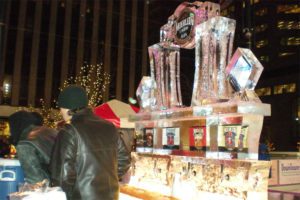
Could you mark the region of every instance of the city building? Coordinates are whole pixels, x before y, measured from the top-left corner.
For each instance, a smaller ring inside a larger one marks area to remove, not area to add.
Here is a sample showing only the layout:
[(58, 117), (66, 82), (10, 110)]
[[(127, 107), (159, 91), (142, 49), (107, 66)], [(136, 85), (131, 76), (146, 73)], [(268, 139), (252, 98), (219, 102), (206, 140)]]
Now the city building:
[(300, 140), (300, 72), (300, 20), (299, 16), (300, 12), (300, 8), (299, 1), (295, 0), (282, 1), (278, 0), (271, 1), (263, 0), (246, 0), (242, 1), (224, 1), (222, 12), (223, 15), (236, 19), (237, 21), (235, 46), (250, 48), (264, 66), (264, 70), (256, 88), (256, 92), (260, 97), (263, 103), (267, 103), (271, 104), (271, 117), (266, 117), (262, 134), (261, 142), (269, 142), (274, 143), (275, 150), (284, 151), (296, 150), (297, 144)]
[(19, 105), (26, 106), (39, 106), (39, 100), (43, 99), (47, 106), (55, 106), (53, 102), (57, 97), (59, 89), (67, 78), (78, 75), (83, 65), (102, 65), (105, 72), (110, 74), (111, 83), (104, 96), (103, 101), (114, 98), (127, 101), (129, 97), (134, 97), (135, 91), (141, 77), (147, 74), (147, 65), (148, 5), (147, 1), (129, 0), (131, 1), (107, 0), (96, 1), (90, 0), (12, 0), (1, 1), (1, 43), (2, 49), (1, 56), (0, 81), (3, 93), (1, 102), (15, 106)]

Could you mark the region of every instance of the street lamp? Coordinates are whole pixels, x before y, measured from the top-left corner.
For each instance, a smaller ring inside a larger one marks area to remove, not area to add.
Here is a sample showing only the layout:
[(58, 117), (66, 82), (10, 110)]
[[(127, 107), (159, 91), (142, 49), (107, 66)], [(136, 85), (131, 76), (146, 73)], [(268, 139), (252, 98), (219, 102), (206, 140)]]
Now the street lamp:
[(2, 90), (3, 90), (3, 102), (4, 104), (8, 104), (10, 100), (11, 96), (11, 86), (12, 86), (11, 82), (11, 78), (7, 76), (7, 77), (4, 78)]

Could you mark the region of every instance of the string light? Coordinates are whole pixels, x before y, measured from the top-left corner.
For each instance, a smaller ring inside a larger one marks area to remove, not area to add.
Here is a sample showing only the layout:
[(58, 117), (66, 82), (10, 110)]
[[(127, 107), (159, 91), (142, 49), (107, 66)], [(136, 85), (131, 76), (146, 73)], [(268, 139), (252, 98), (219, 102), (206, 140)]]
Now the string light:
[(40, 114), (43, 117), (44, 125), (51, 128), (57, 128), (57, 122), (62, 121), (62, 118), (58, 110), (59, 109), (48, 107), (47, 107), (43, 99), (40, 99), (40, 103), (41, 107), (40, 108), (36, 108), (31, 105), (28, 106), (30, 107), (22, 107), (17, 110), (25, 110), (29, 112), (36, 112)]
[(101, 103), (103, 99), (103, 95), (107, 88), (110, 82), (110, 75), (103, 70), (103, 64), (101, 63), (102, 64), (92, 65), (85, 65), (80, 68), (79, 76), (73, 77), (72, 76), (65, 81), (64, 82), (63, 87), (59, 89), (62, 90), (69, 85), (74, 84), (82, 86), (86, 90), (89, 100), (89, 106), (94, 107), (95, 107)]
[[(89, 99), (89, 103), (88, 103), (90, 107), (96, 107), (101, 103), (103, 99), (103, 95), (106, 90), (108, 85), (110, 82), (110, 75), (103, 70), (103, 63), (95, 65), (86, 65), (82, 66), (80, 70), (79, 75), (74, 77), (72, 76), (65, 80), (62, 87), (58, 89), (61, 91), (66, 87), (72, 84), (81, 85), (86, 91)], [(55, 108), (47, 107), (44, 100), (40, 99), (41, 108), (35, 108), (32, 106), (26, 107), (22, 107), (18, 110), (26, 110), (30, 112), (37, 112), (41, 114), (44, 120), (44, 125), (53, 128), (57, 128), (57, 123), (61, 122), (62, 118), (57, 107)], [(56, 103), (54, 100), (54, 106)]]

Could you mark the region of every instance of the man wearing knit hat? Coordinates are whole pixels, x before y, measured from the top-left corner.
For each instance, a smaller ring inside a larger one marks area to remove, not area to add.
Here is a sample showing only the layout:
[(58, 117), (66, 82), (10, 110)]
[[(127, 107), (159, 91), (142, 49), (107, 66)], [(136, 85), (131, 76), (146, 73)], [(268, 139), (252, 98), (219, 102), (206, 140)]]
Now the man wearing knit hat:
[(118, 181), (126, 172), (130, 165), (130, 155), (124, 143), (113, 124), (97, 117), (88, 106), (88, 98), (85, 90), (81, 86), (72, 85), (65, 88), (60, 94), (57, 102), (61, 113), (66, 123), (58, 133), (57, 140), (53, 152), (51, 162), (51, 177), (53, 186), (61, 186), (66, 193), (69, 200), (113, 200), (118, 199), (119, 191)]

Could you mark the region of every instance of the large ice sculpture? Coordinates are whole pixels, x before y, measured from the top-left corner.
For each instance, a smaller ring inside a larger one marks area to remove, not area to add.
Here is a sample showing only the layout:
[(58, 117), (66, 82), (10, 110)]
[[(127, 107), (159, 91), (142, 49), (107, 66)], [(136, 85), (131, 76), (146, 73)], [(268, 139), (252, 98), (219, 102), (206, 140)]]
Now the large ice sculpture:
[(155, 80), (148, 76), (144, 76), (141, 81), (137, 89), (136, 94), (140, 107), (140, 111), (138, 112), (151, 112), (151, 111), (156, 109), (157, 104), (156, 97), (156, 84)]
[(150, 63), (151, 77), (156, 81), (157, 87), (157, 94), (156, 96), (158, 109), (161, 110), (177, 107), (182, 107), (182, 101), (180, 83), (180, 48), (176, 45), (166, 42), (162, 42), (148, 47)]
[(219, 16), (212, 18), (196, 27), (196, 47), (195, 68), (194, 85), (193, 87), (192, 106), (220, 102), (229, 100), (232, 95), (231, 87), (226, 77), (225, 68), (231, 57), (232, 52), (232, 48), (235, 30), (235, 20)]

